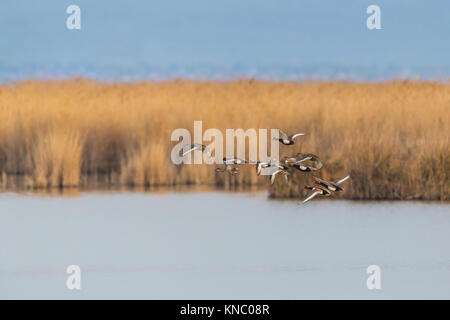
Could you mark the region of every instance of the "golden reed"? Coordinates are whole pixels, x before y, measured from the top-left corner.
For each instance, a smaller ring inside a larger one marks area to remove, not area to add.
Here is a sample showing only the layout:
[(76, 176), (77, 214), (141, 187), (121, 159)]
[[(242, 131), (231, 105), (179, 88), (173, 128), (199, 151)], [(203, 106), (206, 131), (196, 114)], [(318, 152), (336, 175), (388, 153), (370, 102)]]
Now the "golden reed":
[[(449, 148), (450, 124), (450, 85), (445, 83), (396, 81), (380, 83), (312, 82), (299, 83), (244, 80), (225, 82), (199, 82), (193, 81), (145, 82), (133, 84), (106, 84), (88, 80), (77, 79), (66, 81), (28, 81), (0, 87), (0, 188), (56, 188), (98, 186), (142, 186), (146, 187), (192, 185), (221, 186), (225, 188), (243, 188), (267, 184), (267, 176), (257, 177), (253, 167), (249, 167), (233, 180), (215, 172), (214, 167), (206, 165), (175, 166), (170, 162), (170, 151), (176, 143), (170, 141), (172, 131), (177, 128), (192, 129), (194, 120), (203, 120), (203, 128), (244, 128), (280, 128), (287, 132), (306, 132), (307, 136), (298, 138), (294, 146), (280, 146), (282, 155), (292, 155), (300, 151), (318, 154), (323, 159), (325, 168), (316, 173), (325, 178), (340, 178), (347, 174), (352, 176), (342, 196), (351, 199), (434, 199), (449, 200), (450, 153)], [(294, 176), (291, 184), (287, 187), (280, 178), (270, 190), (272, 196), (286, 197), (302, 195), (304, 184), (311, 181), (311, 175), (298, 172)]]

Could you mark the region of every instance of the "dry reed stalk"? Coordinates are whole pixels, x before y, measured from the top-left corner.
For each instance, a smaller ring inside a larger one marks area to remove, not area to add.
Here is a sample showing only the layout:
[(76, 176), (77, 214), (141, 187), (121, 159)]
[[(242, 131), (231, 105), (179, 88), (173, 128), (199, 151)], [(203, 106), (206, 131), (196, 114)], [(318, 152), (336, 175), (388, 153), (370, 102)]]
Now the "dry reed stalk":
[[(224, 131), (228, 128), (281, 128), (287, 132), (305, 131), (308, 135), (298, 139), (297, 145), (280, 148), (283, 154), (290, 155), (300, 151), (318, 154), (325, 162), (325, 167), (317, 174), (326, 178), (338, 178), (348, 173), (353, 176), (342, 196), (354, 199), (449, 199), (450, 153), (449, 149), (450, 127), (450, 85), (445, 83), (396, 81), (372, 84), (336, 82), (277, 83), (248, 80), (225, 82), (199, 82), (191, 81), (145, 82), (133, 84), (105, 84), (83, 79), (64, 81), (30, 81), (0, 86), (0, 167), (2, 188), (14, 186), (17, 177), (24, 177), (22, 185), (33, 188), (72, 187), (84, 187), (88, 177), (98, 177), (103, 184), (116, 184), (151, 187), (189, 184), (234, 187), (266, 185), (266, 177), (256, 177), (253, 169), (246, 169), (233, 181), (216, 174), (213, 167), (205, 165), (177, 166), (170, 163), (170, 152), (175, 143), (170, 141), (171, 132), (177, 128), (193, 129), (193, 120), (203, 120), (203, 130), (215, 127)], [(303, 193), (303, 184), (311, 182), (311, 174), (297, 173), (293, 179), (294, 183), (287, 187), (279, 181), (270, 191), (273, 196), (297, 196)]]

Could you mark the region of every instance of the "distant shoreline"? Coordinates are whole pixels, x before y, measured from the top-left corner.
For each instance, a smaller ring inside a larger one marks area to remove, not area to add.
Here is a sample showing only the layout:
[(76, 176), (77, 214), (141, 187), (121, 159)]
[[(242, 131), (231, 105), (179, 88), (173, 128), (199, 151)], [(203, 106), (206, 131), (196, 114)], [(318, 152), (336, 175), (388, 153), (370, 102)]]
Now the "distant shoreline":
[(81, 79), (109, 84), (133, 84), (147, 82), (169, 82), (179, 80), (201, 82), (232, 82), (242, 80), (249, 80), (269, 82), (292, 82), (296, 83), (323, 82), (374, 83), (395, 82), (399, 81), (422, 82), (450, 83), (450, 66), (442, 69), (437, 68), (426, 72), (416, 71), (400, 68), (389, 71), (382, 69), (367, 70), (363, 68), (359, 69), (332, 67), (323, 70), (305, 67), (273, 69), (255, 71), (254, 69), (214, 69), (198, 70), (194, 68), (187, 71), (183, 68), (167, 69), (141, 69), (137, 67), (128, 71), (116, 70), (112, 67), (105, 68), (110, 72), (94, 71), (89, 72), (73, 70), (63, 68), (58, 71), (45, 68), (38, 72), (19, 72), (15, 69), (10, 70), (6, 69), (0, 70), (0, 85), (11, 85), (22, 82), (31, 81), (70, 81), (76, 79)]

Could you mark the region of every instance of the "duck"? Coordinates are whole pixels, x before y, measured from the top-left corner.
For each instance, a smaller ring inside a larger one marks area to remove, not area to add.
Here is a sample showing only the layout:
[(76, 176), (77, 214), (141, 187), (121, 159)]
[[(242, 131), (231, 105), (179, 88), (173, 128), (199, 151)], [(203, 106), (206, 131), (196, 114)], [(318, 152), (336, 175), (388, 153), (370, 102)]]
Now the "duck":
[(293, 167), (298, 170), (302, 172), (310, 172), (315, 170), (319, 170), (314, 168), (314, 167), (302, 165), (303, 164), (293, 164)]
[(215, 171), (219, 173), (219, 172), (227, 174), (231, 176), (233, 176), (239, 174), (239, 168), (235, 167), (234, 168), (231, 164), (227, 164), (223, 167), (225, 168), (216, 168)]
[(298, 161), (304, 160), (304, 161), (308, 160), (315, 161), (320, 161), (320, 159), (317, 155), (310, 153), (297, 153), (295, 156), (295, 157), (297, 160)]
[(188, 150), (184, 151), (182, 155), (183, 156), (185, 156), (191, 152), (192, 152), (196, 150), (201, 150), (203, 152), (207, 151), (206, 152), (209, 157), (211, 157), (211, 154), (209, 150), (205, 145), (201, 144), (199, 144), (195, 143), (195, 144), (190, 145)]
[(297, 169), (301, 171), (312, 171), (309, 169), (310, 168), (301, 164), (301, 163), (310, 159), (311, 158), (307, 158), (300, 160), (295, 159), (297, 158), (291, 157), (289, 158), (284, 158), (280, 159), (280, 163), (281, 163), (287, 167), (292, 167)]
[(299, 136), (303, 136), (306, 134), (302, 133), (297, 133), (289, 135), (289, 136), (286, 134), (280, 129), (278, 129), (279, 133), (279, 138), (274, 137), (274, 138), (272, 139), (277, 140), (284, 145), (291, 145), (295, 144), (294, 139)]
[(288, 167), (284, 165), (279, 165), (275, 166), (277, 167), (276, 171), (274, 171), (271, 175), (270, 182), (272, 186), (274, 182), (277, 175), (283, 175), (285, 180), (286, 186), (288, 183), (288, 176), (289, 174)]
[(228, 158), (223, 158), (223, 163), (228, 165), (229, 164), (235, 164), (239, 165), (248, 163), (248, 161), (244, 159), (236, 158), (226, 159)]
[(299, 164), (305, 161), (313, 159), (310, 157), (306, 157), (300, 160), (295, 157), (282, 157), (284, 158), (280, 159), (280, 163), (282, 163), (287, 166), (290, 167), (294, 167), (294, 165)]
[(280, 163), (282, 163), (287, 166), (290, 167), (291, 167), (296, 163), (297, 163), (298, 160), (296, 158), (292, 157), (284, 157), (280, 159)]
[[(313, 154), (307, 153), (297, 153), (295, 157), (297, 160), (292, 166), (296, 169), (302, 172), (308, 172), (320, 170), (323, 166), (323, 164), (319, 157)], [(313, 163), (315, 164), (312, 166), (303, 164), (304, 161), (309, 161)]]
[(258, 161), (255, 163), (256, 173), (258, 177), (261, 174), (262, 170), (262, 169), (267, 168), (271, 166), (271, 163), (269, 162), (264, 162)]
[(340, 192), (344, 190), (345, 189), (339, 186), (341, 184), (350, 178), (350, 175), (347, 175), (347, 176), (339, 180), (333, 181), (327, 181), (317, 177), (314, 177), (315, 181), (314, 183), (330, 191), (336, 192)]
[(316, 196), (319, 195), (328, 196), (332, 193), (330, 191), (324, 188), (317, 186), (306, 186), (303, 188), (309, 190), (314, 191), (301, 203), (304, 203), (312, 199)]
[(279, 162), (272, 159), (270, 159), (266, 161), (257, 161), (251, 160), (246, 163), (248, 163), (256, 166), (255, 167), (255, 168), (257, 176), (258, 176), (262, 173), (262, 169), (273, 167), (279, 165)]

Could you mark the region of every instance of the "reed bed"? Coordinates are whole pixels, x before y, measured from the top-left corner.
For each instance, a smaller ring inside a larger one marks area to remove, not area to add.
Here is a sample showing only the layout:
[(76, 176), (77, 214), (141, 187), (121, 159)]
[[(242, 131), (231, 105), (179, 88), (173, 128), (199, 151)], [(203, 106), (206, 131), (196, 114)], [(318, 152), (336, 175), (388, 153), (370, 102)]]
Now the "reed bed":
[[(339, 178), (349, 173), (353, 179), (346, 183), (342, 197), (353, 199), (431, 199), (449, 200), (450, 146), (450, 85), (446, 83), (397, 81), (378, 83), (314, 82), (299, 83), (241, 80), (226, 82), (202, 82), (178, 80), (166, 82), (146, 82), (131, 84), (108, 84), (82, 79), (64, 81), (29, 81), (0, 86), (0, 189), (41, 189), (125, 186), (151, 188), (165, 186), (206, 185), (228, 189), (268, 186), (267, 176), (256, 177), (253, 167), (244, 168), (239, 176), (232, 179), (216, 173), (212, 165), (173, 165), (170, 160), (170, 151), (176, 143), (170, 141), (172, 131), (177, 128), (193, 129), (193, 120), (203, 120), (203, 128), (236, 129), (280, 128), (289, 133), (301, 131), (308, 134), (292, 146), (280, 146), (281, 154), (292, 155), (299, 151), (317, 154), (324, 160), (324, 169), (314, 173), (324, 178)], [(280, 178), (269, 190), (272, 197), (296, 197), (303, 194), (303, 186), (311, 181), (313, 175), (297, 172), (287, 187)]]

